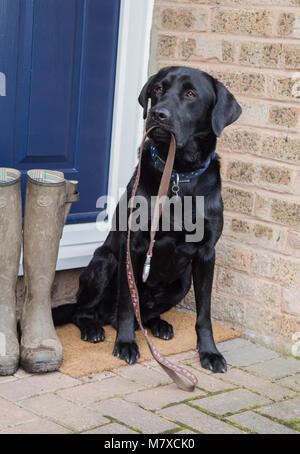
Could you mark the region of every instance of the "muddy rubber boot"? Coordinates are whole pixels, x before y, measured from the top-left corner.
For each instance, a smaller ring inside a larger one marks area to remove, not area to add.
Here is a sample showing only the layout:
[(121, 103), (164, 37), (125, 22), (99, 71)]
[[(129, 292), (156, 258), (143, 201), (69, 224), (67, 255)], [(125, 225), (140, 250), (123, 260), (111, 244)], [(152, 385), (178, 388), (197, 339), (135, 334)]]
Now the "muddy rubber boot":
[(63, 228), (73, 202), (78, 200), (77, 182), (65, 180), (63, 173), (45, 170), (29, 170), (27, 176), (26, 199), (24, 221), (24, 234), (23, 261), (25, 285), (25, 299), (22, 312), (21, 323), (21, 365), (26, 371), (36, 373), (50, 372), (58, 369), (62, 362), (62, 347), (54, 327), (51, 312), (51, 290), (55, 275), (59, 244)]
[(0, 168), (0, 375), (10, 375), (15, 373), (18, 367), (19, 361), (19, 346), (17, 334), (16, 305), (16, 286), (20, 260), (20, 256), (22, 240), (22, 206), (20, 185), (21, 175), (18, 170), (6, 168)]

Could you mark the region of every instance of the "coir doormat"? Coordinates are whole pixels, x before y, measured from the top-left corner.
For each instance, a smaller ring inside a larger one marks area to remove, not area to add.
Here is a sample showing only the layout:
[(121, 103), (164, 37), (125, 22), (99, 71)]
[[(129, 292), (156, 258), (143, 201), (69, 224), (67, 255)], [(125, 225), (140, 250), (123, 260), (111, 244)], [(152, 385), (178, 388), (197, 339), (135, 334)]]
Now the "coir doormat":
[[(116, 336), (116, 331), (110, 326), (105, 326), (105, 341), (97, 344), (89, 343), (81, 340), (79, 330), (74, 324), (69, 324), (56, 329), (58, 335), (61, 341), (63, 348), (63, 363), (59, 370), (63, 373), (76, 378), (116, 368), (127, 364), (123, 361), (113, 356), (112, 353)], [(173, 339), (169, 340), (162, 340), (152, 336), (148, 330), (150, 336), (159, 352), (165, 356), (173, 354), (185, 352), (196, 348), (195, 315), (182, 312), (172, 309), (161, 317), (173, 325), (175, 334)], [(213, 323), (213, 328), (214, 338), (216, 343), (232, 339), (240, 336), (239, 332), (224, 326), (217, 323)], [(141, 356), (139, 362), (151, 359), (153, 358), (146, 342), (141, 332), (137, 330), (136, 337)]]

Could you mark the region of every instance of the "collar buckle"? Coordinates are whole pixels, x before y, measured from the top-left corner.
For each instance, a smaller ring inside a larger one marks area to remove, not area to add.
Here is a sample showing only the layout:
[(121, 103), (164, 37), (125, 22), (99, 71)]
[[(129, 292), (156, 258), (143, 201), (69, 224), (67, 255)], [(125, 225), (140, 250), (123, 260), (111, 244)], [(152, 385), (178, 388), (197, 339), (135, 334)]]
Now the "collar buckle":
[(189, 179), (183, 179), (178, 181), (180, 182), (178, 183), (190, 183), (191, 180)]

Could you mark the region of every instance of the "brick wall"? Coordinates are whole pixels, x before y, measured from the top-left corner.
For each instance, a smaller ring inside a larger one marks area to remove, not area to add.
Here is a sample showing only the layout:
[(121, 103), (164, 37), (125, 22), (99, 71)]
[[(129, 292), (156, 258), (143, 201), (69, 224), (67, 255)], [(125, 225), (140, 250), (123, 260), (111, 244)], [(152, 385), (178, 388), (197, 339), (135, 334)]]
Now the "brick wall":
[[(156, 0), (152, 33), (150, 73), (170, 64), (192, 66), (208, 72), (222, 81), (236, 96), (243, 109), (243, 113), (239, 121), (225, 130), (216, 148), (221, 158), (223, 182), (223, 197), (225, 208), (225, 224), (222, 238), (218, 244), (213, 296), (213, 317), (239, 329), (246, 335), (276, 348), (290, 351), (293, 334), (300, 331), (300, 82), (300, 38), (300, 0)], [(184, 302), (185, 307), (194, 309), (192, 291)]]

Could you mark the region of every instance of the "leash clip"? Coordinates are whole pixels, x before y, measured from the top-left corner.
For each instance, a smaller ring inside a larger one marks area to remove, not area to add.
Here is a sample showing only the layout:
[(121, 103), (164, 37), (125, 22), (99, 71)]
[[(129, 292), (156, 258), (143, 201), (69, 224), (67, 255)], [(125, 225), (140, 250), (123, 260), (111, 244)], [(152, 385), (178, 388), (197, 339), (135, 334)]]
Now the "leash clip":
[(172, 188), (171, 187), (173, 194), (177, 197), (178, 197), (178, 193), (180, 189), (179, 185), (180, 181), (180, 178), (178, 173), (174, 174), (176, 175), (176, 179), (173, 183)]
[(190, 181), (190, 179), (180, 179), (180, 175), (177, 173), (175, 173), (176, 179), (173, 183), (172, 188), (171, 188), (173, 193), (177, 198), (178, 196), (178, 195), (180, 188), (180, 183), (189, 183)]
[(149, 255), (147, 255), (144, 265), (143, 270), (142, 279), (144, 283), (146, 282), (148, 278), (150, 273), (151, 263), (151, 258), (153, 258)]

